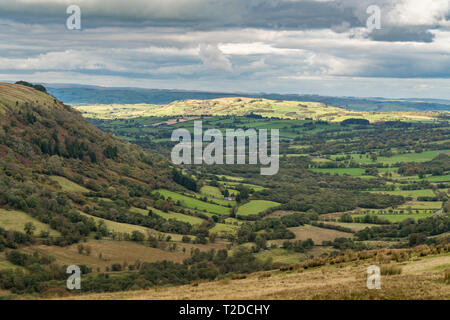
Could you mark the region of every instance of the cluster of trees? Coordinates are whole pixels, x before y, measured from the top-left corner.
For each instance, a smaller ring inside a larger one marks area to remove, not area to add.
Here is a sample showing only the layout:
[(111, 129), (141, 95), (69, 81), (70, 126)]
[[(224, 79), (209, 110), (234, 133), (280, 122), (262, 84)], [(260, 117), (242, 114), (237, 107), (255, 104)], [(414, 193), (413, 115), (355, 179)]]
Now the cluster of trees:
[(417, 175), (421, 178), (423, 178), (425, 174), (430, 174), (434, 176), (437, 176), (445, 174), (445, 172), (450, 171), (450, 155), (442, 153), (432, 160), (428, 162), (422, 163), (411, 162), (409, 163), (402, 163), (398, 169), (398, 173), (402, 175), (407, 176)]
[(295, 213), (295, 214), (284, 216), (278, 219), (270, 218), (257, 220), (252, 223), (248, 222), (242, 224), (237, 232), (236, 241), (239, 243), (252, 242), (259, 241), (258, 249), (265, 249), (265, 241), (277, 239), (292, 239), (296, 236), (287, 228), (292, 227), (300, 226), (318, 218), (318, 216), (313, 214), (305, 214)]
[(23, 245), (30, 244), (32, 240), (31, 236), (20, 232), (11, 230), (7, 231), (4, 229), (0, 227), (0, 252), (4, 251), (6, 249), (4, 248), (9, 248), (13, 249), (18, 247), (19, 245)]
[(172, 174), (173, 181), (183, 186), (189, 190), (191, 190), (195, 192), (199, 190), (197, 183), (197, 181), (190, 176), (184, 174), (178, 170), (177, 169), (173, 169)]
[(419, 219), (417, 222), (412, 219), (407, 219), (399, 223), (378, 227), (366, 228), (355, 233), (355, 234), (358, 239), (363, 241), (368, 240), (376, 240), (386, 238), (402, 238), (410, 236), (410, 235), (419, 233), (425, 236), (429, 236), (438, 235), (450, 231), (450, 216), (435, 216), (424, 219)]
[(392, 223), (389, 220), (381, 218), (380, 216), (376, 215), (366, 214), (362, 217), (353, 217), (349, 214), (348, 213), (344, 213), (339, 219), (340, 222), (351, 223), (358, 223), (379, 224), (388, 224)]
[(24, 81), (18, 81), (14, 84), (17, 84), (33, 88), (37, 90), (42, 92), (47, 93), (47, 91), (45, 87), (43, 85), (39, 84), (35, 84), (35, 85), (31, 83)]
[(283, 242), (283, 248), (288, 250), (292, 250), (296, 252), (304, 253), (310, 249), (314, 246), (314, 244), (313, 240), (309, 238), (309, 239), (302, 241), (303, 240), (293, 241), (287, 241)]

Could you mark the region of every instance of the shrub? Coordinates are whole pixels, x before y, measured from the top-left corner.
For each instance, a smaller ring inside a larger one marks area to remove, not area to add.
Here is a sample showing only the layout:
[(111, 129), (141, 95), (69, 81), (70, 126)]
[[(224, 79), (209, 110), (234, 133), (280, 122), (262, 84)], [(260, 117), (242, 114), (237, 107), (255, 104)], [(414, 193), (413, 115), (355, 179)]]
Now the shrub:
[(381, 271), (381, 275), (396, 275), (401, 274), (402, 270), (403, 269), (397, 266), (391, 265), (383, 265), (380, 267)]

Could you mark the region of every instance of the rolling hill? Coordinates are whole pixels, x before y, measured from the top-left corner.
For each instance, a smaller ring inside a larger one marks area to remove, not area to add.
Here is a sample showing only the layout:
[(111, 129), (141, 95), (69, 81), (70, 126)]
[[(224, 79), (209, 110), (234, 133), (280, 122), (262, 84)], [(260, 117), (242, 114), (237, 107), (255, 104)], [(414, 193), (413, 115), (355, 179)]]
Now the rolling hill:
[(344, 97), (334, 97), (314, 95), (263, 93), (204, 92), (200, 91), (158, 89), (128, 88), (114, 88), (94, 86), (78, 85), (68, 85), (45, 84), (51, 94), (63, 101), (75, 105), (112, 104), (112, 103), (123, 104), (169, 104), (176, 101), (183, 100), (205, 100), (222, 98), (241, 97), (257, 99), (282, 100), (298, 102), (305, 101), (316, 102), (339, 107), (355, 111), (400, 112), (420, 112), (433, 110), (438, 111), (450, 111), (450, 101), (446, 100), (430, 99), (399, 99)]
[(271, 118), (303, 120), (307, 119), (334, 122), (340, 122), (347, 119), (366, 119), (371, 122), (405, 120), (436, 120), (439, 116), (439, 112), (433, 112), (357, 112), (317, 102), (258, 99), (242, 97), (230, 97), (207, 100), (188, 100), (176, 101), (166, 105), (150, 105), (146, 104), (128, 105), (115, 104), (111, 105), (89, 105), (76, 107), (85, 117), (93, 119), (126, 119), (149, 116), (156, 117), (205, 116), (249, 116)]

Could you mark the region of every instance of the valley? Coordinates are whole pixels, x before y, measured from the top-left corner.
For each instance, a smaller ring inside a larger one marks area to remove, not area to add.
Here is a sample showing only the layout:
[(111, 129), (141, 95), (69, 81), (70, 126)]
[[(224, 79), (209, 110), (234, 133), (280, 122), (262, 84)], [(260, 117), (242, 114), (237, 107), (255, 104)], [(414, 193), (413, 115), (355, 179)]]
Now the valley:
[[(24, 85), (0, 84), (0, 293), (5, 298), (48, 298), (63, 297), (79, 299), (182, 299), (186, 296), (201, 299), (346, 299), (449, 298), (450, 290), (444, 279), (450, 263), (448, 252), (450, 237), (450, 126), (447, 112), (358, 112), (314, 102), (285, 101), (242, 97), (176, 101), (166, 105), (111, 105), (71, 107), (51, 96)], [(204, 129), (280, 129), (280, 171), (274, 176), (261, 176), (258, 165), (172, 165), (169, 154), (176, 143), (170, 140), (173, 129), (184, 128), (193, 133), (194, 121), (202, 120)], [(389, 276), (385, 292), (373, 293), (365, 290), (364, 270), (371, 262), (400, 267), (405, 272)], [(65, 289), (65, 268), (69, 265), (79, 265), (83, 272), (82, 289), (73, 293)], [(243, 285), (251, 289), (245, 292), (236, 288)], [(397, 288), (408, 288), (408, 294)]]

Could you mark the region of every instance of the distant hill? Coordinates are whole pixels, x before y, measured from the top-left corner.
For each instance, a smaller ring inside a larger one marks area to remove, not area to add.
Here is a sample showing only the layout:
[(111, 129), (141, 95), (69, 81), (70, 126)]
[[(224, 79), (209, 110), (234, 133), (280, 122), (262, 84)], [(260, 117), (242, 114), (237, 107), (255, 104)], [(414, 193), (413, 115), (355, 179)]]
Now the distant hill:
[(450, 111), (450, 100), (426, 99), (395, 99), (375, 98), (339, 97), (331, 97), (315, 95), (282, 94), (268, 93), (264, 93), (254, 94), (250, 93), (210, 92), (175, 90), (130, 88), (111, 88), (94, 86), (74, 85), (46, 85), (49, 92), (59, 99), (73, 105), (112, 104), (137, 104), (141, 103), (152, 104), (168, 104), (175, 101), (188, 99), (199, 100), (214, 99), (228, 97), (240, 97), (261, 98), (273, 100), (302, 101), (318, 102), (343, 108), (356, 111), (376, 111), (380, 112), (403, 111)]
[(359, 112), (333, 106), (318, 102), (300, 101), (272, 100), (259, 98), (237, 97), (226, 97), (217, 99), (203, 100), (188, 100), (176, 101), (166, 105), (144, 104), (122, 104), (78, 106), (74, 107), (81, 112), (84, 117), (92, 119), (129, 119), (141, 117), (160, 117), (213, 116), (242, 116), (258, 118), (271, 118), (301, 120), (311, 120), (333, 122), (348, 121), (361, 124), (362, 119), (368, 122), (377, 122), (407, 120), (429, 121), (439, 119), (443, 115), (438, 112), (429, 111), (421, 112), (381, 112), (365, 111)]

